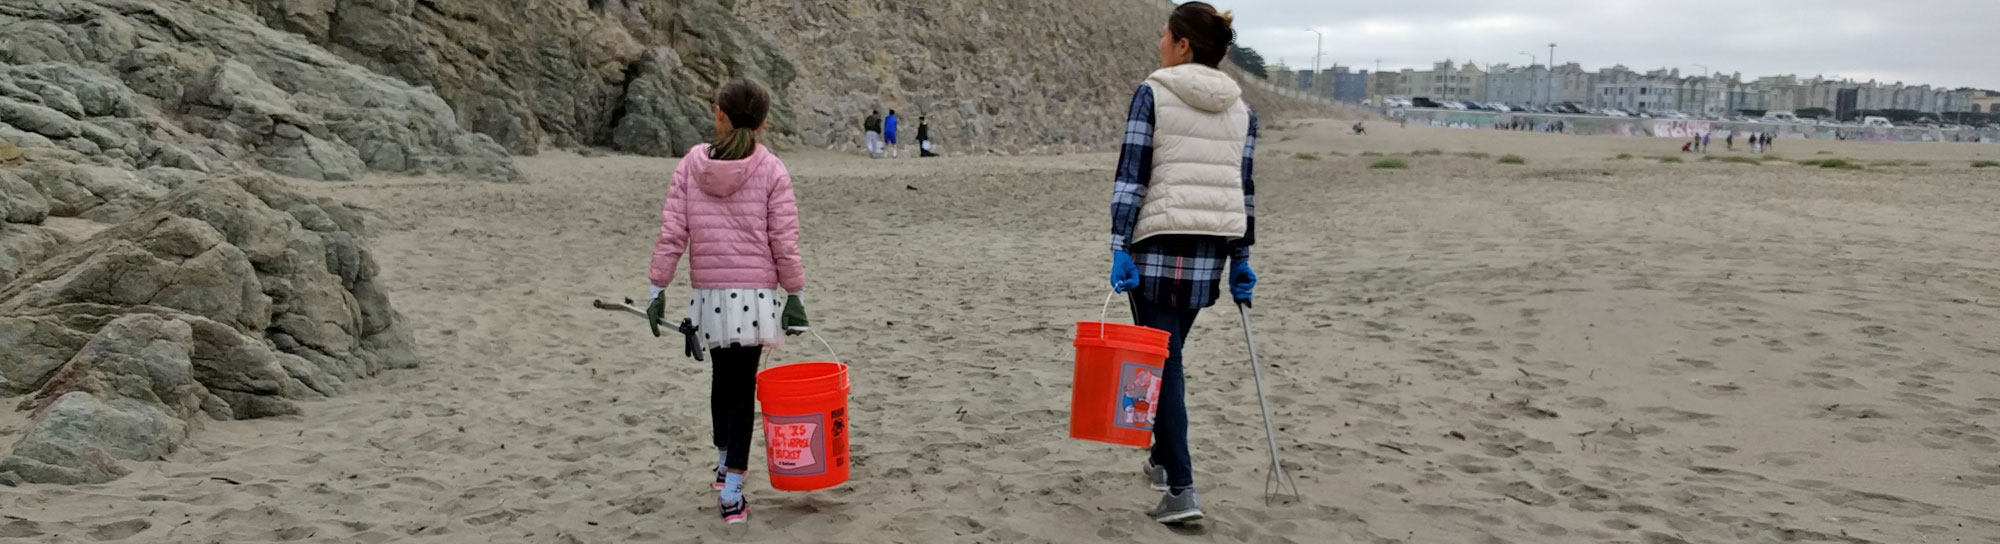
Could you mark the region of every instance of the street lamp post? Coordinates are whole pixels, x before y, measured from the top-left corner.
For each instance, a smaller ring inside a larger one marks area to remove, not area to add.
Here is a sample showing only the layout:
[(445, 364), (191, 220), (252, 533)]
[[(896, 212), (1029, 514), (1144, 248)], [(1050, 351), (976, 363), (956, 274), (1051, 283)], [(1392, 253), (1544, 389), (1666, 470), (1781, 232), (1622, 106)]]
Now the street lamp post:
[(1700, 100), (1701, 109), (1700, 113), (1705, 114), (1709, 113), (1707, 107), (1709, 90), (1708, 89), (1710, 73), (1710, 67), (1698, 63), (1693, 65), (1702, 68), (1704, 72), (1698, 88), (1698, 93)]
[(1318, 80), (1320, 76), (1320, 63), (1323, 52), (1323, 34), (1318, 30), (1307, 27), (1306, 31), (1313, 33), (1317, 35), (1314, 62), (1313, 78), (1312, 83), (1313, 92), (1317, 93), (1321, 90), (1317, 87)]
[(1529, 78), (1528, 87), (1529, 91), (1528, 104), (1533, 106), (1534, 100), (1534, 88), (1532, 84), (1532, 68), (1538, 61), (1537, 57), (1531, 53), (1523, 51), (1518, 54), (1530, 57), (1531, 63), (1527, 68), (1523, 70), (1523, 75)]
[(1549, 92), (1546, 96), (1545, 104), (1553, 104), (1558, 101), (1555, 91), (1555, 50), (1557, 45), (1554, 41), (1549, 44), (1550, 49), (1548, 59)]

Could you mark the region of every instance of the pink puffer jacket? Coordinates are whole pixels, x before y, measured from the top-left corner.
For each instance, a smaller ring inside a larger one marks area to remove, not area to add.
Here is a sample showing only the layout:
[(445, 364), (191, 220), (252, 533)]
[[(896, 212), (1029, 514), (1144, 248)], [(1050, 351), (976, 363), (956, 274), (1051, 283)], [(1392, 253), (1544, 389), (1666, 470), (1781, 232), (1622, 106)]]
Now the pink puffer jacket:
[(712, 160), (707, 157), (707, 143), (692, 148), (677, 166), (662, 214), (662, 223), (649, 274), (653, 286), (669, 286), (682, 253), (688, 254), (693, 287), (704, 289), (765, 289), (781, 287), (788, 292), (801, 292), (805, 286), (805, 275), (798, 246), (799, 223), (792, 183), (783, 162), (760, 145), (750, 157), (733, 161)]

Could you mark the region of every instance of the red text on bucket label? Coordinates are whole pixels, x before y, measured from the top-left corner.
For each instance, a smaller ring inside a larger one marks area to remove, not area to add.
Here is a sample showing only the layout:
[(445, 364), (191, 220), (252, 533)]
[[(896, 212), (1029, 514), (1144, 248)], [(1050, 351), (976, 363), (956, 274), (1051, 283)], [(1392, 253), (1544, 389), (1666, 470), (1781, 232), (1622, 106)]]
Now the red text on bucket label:
[(803, 416), (765, 416), (765, 432), (769, 459), (773, 473), (791, 476), (807, 476), (820, 474), (826, 471), (823, 461), (825, 457), (825, 429), (823, 413)]
[(1136, 430), (1151, 431), (1153, 427), (1158, 398), (1158, 392), (1161, 380), (1158, 374), (1159, 368), (1126, 361), (1121, 368), (1117, 399), (1117, 406), (1112, 415), (1114, 426)]

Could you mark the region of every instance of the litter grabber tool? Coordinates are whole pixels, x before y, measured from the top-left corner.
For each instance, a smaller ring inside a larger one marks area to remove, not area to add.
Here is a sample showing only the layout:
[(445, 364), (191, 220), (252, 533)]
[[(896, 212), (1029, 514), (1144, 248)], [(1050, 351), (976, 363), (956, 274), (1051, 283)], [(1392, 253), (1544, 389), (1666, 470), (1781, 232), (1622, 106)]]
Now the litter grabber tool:
[(1265, 497), (1267, 505), (1289, 487), (1294, 501), (1300, 500), (1301, 496), (1295, 482), (1284, 472), (1270, 410), (1266, 397), (1262, 377), (1261, 366), (1258, 359), (1249, 317), (1250, 303), (1246, 301), (1238, 301), (1238, 307), (1249, 351), (1260, 406), (1267, 434), (1268, 447), (1271, 458), (1271, 468), (1267, 477), (1265, 492)]
[[(621, 303), (611, 303), (600, 300), (592, 300), (593, 308), (610, 311), (629, 313), (647, 320), (655, 337), (663, 336), (657, 324), (647, 310), (637, 307), (632, 299), (627, 298)], [(696, 338), (697, 328), (691, 320), (684, 318), (676, 329), (683, 335), (686, 348), (685, 354), (697, 361), (704, 361), (704, 351)]]

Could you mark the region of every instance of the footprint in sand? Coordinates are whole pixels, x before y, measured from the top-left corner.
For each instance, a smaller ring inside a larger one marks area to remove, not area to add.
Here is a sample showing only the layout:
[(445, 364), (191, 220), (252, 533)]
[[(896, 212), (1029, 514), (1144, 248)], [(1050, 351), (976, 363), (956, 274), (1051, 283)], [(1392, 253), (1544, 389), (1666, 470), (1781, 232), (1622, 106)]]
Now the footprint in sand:
[(111, 541), (122, 540), (138, 534), (152, 527), (150, 522), (143, 519), (128, 519), (93, 527), (89, 533), (91, 538), (97, 541)]
[(1939, 507), (1891, 495), (1850, 490), (1819, 495), (1820, 500), (1834, 506), (1849, 508), (1880, 514), (1908, 518), (1930, 515), (1938, 511)]
[(1700, 423), (1709, 422), (1717, 417), (1716, 415), (1682, 410), (1678, 408), (1659, 406), (1643, 407), (1637, 409), (1642, 413), (1660, 416), (1661, 420), (1680, 423), (1693, 422)]
[(1850, 440), (1862, 443), (1873, 443), (1882, 440), (1884, 436), (1884, 432), (1882, 428), (1864, 426), (1851, 429), (1841, 435)]
[(1788, 382), (1795, 387), (1814, 387), (1831, 390), (1862, 389), (1862, 385), (1853, 379), (1825, 372), (1814, 371), (1801, 374)]
[(0, 538), (27, 538), (39, 536), (45, 534), (39, 523), (30, 520), (17, 518), (10, 518), (6, 523), (0, 523)]
[(1822, 458), (1823, 456), (1817, 452), (1803, 451), (1795, 452), (1773, 452), (1758, 456), (1761, 463), (1785, 467), (1794, 466), (1805, 462)]

